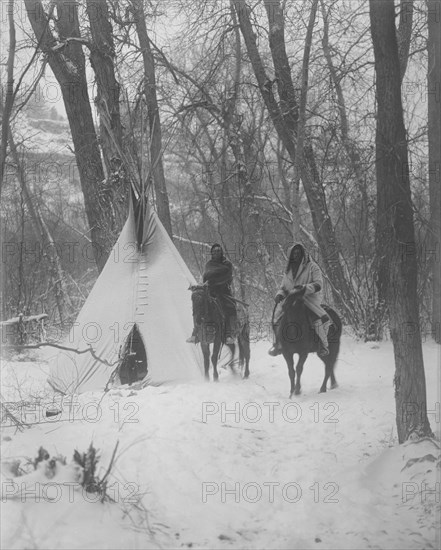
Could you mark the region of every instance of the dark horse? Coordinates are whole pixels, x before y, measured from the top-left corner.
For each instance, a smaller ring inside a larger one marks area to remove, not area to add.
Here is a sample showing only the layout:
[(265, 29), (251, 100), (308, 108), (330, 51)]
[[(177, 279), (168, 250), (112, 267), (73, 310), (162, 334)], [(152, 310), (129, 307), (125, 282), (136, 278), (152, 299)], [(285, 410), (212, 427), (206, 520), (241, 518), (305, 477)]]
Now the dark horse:
[[(283, 313), (280, 323), (280, 329), (282, 352), (287, 364), (291, 383), (290, 396), (301, 394), (301, 378), (303, 367), (309, 353), (318, 352), (320, 348), (320, 342), (309, 319), (310, 313), (302, 298), (290, 294), (283, 305)], [(334, 374), (334, 369), (340, 347), (340, 341), (342, 330), (342, 323), (336, 312), (328, 306), (322, 305), (332, 321), (328, 331), (329, 354), (323, 357), (319, 356), (325, 364), (325, 376), (319, 393), (326, 392), (327, 382), (331, 378), (331, 389), (337, 388), (337, 384)], [(295, 370), (293, 356), (296, 352), (299, 356)], [(297, 380), (294, 378), (297, 373)]]
[[(193, 311), (198, 321), (197, 335), (200, 342), (204, 358), (205, 379), (209, 380), (210, 353), (210, 345), (213, 344), (211, 359), (213, 367), (213, 380), (218, 382), (218, 375), (217, 366), (221, 350), (224, 343), (230, 350), (231, 354), (230, 367), (234, 360), (236, 344), (225, 344), (225, 318), (220, 300), (210, 295), (207, 285), (189, 287), (192, 292)], [(250, 343), (249, 334), (249, 321), (248, 312), (242, 304), (237, 303), (237, 338), (239, 350), (239, 364), (242, 371), (245, 363), (245, 369), (243, 373), (243, 378), (249, 378)]]

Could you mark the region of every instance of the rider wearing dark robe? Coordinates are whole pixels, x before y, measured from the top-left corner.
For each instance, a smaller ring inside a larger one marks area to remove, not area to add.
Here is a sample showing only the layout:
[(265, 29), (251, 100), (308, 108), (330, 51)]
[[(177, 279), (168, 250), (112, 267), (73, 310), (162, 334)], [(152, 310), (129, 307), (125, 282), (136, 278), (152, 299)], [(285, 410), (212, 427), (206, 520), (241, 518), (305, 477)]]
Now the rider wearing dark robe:
[(275, 340), (273, 346), (268, 353), (273, 356), (279, 355), (282, 351), (280, 329), (280, 321), (283, 314), (283, 303), (288, 296), (294, 294), (302, 297), (305, 305), (309, 311), (309, 316), (312, 320), (312, 325), (321, 343), (319, 355), (324, 356), (329, 353), (327, 336), (327, 332), (331, 322), (326, 312), (321, 305), (323, 282), (320, 268), (310, 257), (302, 243), (296, 243), (289, 249), (288, 262), (280, 288), (275, 297), (275, 301), (277, 305), (274, 316), (274, 332)]
[[(219, 300), (225, 316), (226, 336), (225, 344), (234, 344), (233, 336), (236, 320), (236, 309), (234, 300), (232, 296), (233, 266), (231, 262), (225, 258), (222, 247), (216, 243), (211, 248), (211, 259), (207, 261), (204, 269), (203, 278), (203, 283), (207, 284), (211, 296)], [(197, 343), (197, 321), (194, 313), (194, 327), (192, 336), (186, 341), (190, 343)]]

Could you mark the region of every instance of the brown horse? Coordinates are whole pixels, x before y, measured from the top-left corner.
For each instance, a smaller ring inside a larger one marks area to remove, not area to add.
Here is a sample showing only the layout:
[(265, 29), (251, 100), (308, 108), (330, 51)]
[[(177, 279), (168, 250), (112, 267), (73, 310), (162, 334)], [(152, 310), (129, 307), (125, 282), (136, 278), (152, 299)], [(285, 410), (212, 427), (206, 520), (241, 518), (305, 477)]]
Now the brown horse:
[[(283, 313), (280, 323), (280, 329), (282, 352), (288, 367), (291, 386), (290, 391), (290, 398), (301, 393), (301, 378), (303, 367), (309, 353), (318, 352), (320, 348), (320, 342), (309, 320), (309, 311), (302, 298), (290, 294), (283, 305)], [(325, 365), (325, 376), (319, 392), (326, 392), (327, 382), (331, 379), (331, 389), (337, 388), (337, 384), (334, 373), (335, 364), (339, 353), (342, 330), (342, 323), (337, 313), (330, 306), (322, 305), (333, 323), (329, 327), (328, 334), (329, 354), (325, 356), (319, 356)], [(293, 356), (296, 352), (299, 356), (295, 370)]]
[[(213, 381), (218, 381), (218, 374), (217, 367), (223, 344), (230, 348), (231, 358), (228, 364), (235, 373), (233, 368), (236, 349), (236, 344), (225, 344), (226, 333), (225, 326), (225, 317), (223, 309), (219, 299), (210, 295), (207, 284), (189, 287), (192, 292), (193, 311), (194, 315), (197, 320), (197, 336), (201, 344), (204, 360), (205, 378), (209, 381), (210, 351), (210, 344), (212, 347), (211, 361), (213, 368)], [(249, 319), (248, 314), (245, 308), (242, 304), (238, 303), (237, 308), (237, 337), (239, 352), (238, 362), (244, 378), (249, 378), (250, 345), (249, 332)]]

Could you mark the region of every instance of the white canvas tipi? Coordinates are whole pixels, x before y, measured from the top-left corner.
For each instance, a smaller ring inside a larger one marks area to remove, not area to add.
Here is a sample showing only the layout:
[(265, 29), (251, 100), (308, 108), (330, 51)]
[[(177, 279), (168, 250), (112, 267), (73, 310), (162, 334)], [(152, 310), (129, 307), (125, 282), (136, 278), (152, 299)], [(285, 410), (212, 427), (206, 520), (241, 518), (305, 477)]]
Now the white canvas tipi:
[(184, 381), (200, 378), (202, 374), (202, 356), (199, 348), (185, 342), (193, 327), (190, 286), (195, 280), (154, 211), (146, 203), (141, 206), (138, 201), (134, 207), (131, 203), (129, 215), (123, 230), (63, 346), (80, 351), (91, 348), (93, 353), (88, 352), (79, 354), (72, 351), (62, 351), (52, 359), (50, 369), (49, 382), (54, 389), (63, 393), (77, 393), (104, 388), (120, 360), (120, 378), (121, 384), (128, 380), (130, 367), (134, 365), (146, 384), (158, 385), (167, 382)]

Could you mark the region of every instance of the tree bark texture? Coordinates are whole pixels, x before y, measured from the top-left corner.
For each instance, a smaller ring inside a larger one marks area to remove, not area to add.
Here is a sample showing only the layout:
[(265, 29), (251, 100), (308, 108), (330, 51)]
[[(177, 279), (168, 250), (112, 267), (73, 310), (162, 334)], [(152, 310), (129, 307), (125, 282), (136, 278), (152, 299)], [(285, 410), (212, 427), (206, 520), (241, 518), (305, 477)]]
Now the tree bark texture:
[(166, 186), (163, 162), (163, 154), (162, 135), (158, 104), (156, 92), (156, 86), (155, 63), (146, 26), (145, 17), (142, 0), (132, 0), (132, 5), (135, 18), (135, 24), (143, 59), (144, 69), (144, 92), (147, 106), (150, 135), (150, 173), (153, 179), (156, 201), (156, 205), (159, 218), (170, 236), (172, 238), (172, 229), (168, 195)]
[(400, 7), (399, 26), (397, 30), (398, 50), (401, 82), (403, 81), (406, 71), (408, 62), (412, 32), (414, 5), (413, 0), (401, 0)]
[(120, 115), (120, 86), (115, 75), (115, 53), (112, 27), (106, 0), (87, 0), (86, 7), (90, 26), (92, 41), (90, 45), (90, 62), (96, 76), (97, 94), (95, 98), (95, 104), (99, 113), (100, 127), (100, 142), (107, 175), (107, 186), (109, 193), (109, 199), (112, 203), (115, 214), (114, 231), (119, 233), (127, 217), (128, 195), (130, 184), (127, 177), (115, 177), (115, 173), (121, 173), (128, 174), (127, 166), (122, 172), (119, 167), (124, 166), (123, 141), (123, 130)]
[(441, 2), (437, 0), (427, 0), (428, 16), (428, 133), (429, 155), (429, 185), (430, 207), (430, 222), (428, 243), (425, 258), (432, 263), (432, 287), (433, 291), (432, 306), (432, 333), (437, 343), (441, 343), (441, 217)]
[(0, 197), (2, 188), (6, 163), (9, 128), (9, 122), (13, 106), (14, 88), (14, 64), (16, 45), (16, 36), (14, 18), (14, 0), (9, 0), (8, 5), (9, 37), (9, 50), (7, 64), (7, 71), (6, 94), (5, 103), (2, 107), (1, 143), (0, 144)]
[(377, 208), (380, 221), (377, 245), (386, 259), (384, 263), (385, 276), (389, 282), (386, 295), (389, 313), (391, 338), (393, 343), (396, 369), (394, 378), (395, 390), (397, 431), (400, 444), (411, 437), (432, 435), (427, 416), (426, 388), (420, 330), (417, 291), (417, 260), (409, 175), (408, 154), (401, 96), (401, 79), (393, 0), (370, 0), (371, 31), (374, 50), (376, 78), (377, 113), (376, 142), (376, 170), (378, 201)]

